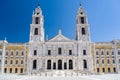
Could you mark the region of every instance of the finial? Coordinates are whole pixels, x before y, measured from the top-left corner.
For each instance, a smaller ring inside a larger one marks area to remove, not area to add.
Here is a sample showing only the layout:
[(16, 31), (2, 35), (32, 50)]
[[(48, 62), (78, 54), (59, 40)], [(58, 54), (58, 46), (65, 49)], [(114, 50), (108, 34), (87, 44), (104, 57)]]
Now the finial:
[(62, 32), (60, 28), (59, 30), (59, 34), (62, 34)]
[(80, 6), (82, 6), (81, 0), (80, 2)]

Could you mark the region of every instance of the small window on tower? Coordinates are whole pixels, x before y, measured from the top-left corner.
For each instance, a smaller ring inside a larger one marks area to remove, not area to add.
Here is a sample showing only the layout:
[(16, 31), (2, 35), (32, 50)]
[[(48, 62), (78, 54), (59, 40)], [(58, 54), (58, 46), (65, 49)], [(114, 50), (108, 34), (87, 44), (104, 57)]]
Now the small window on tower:
[(38, 35), (38, 28), (35, 28), (34, 34), (37, 35)]
[(39, 23), (39, 19), (40, 18), (36, 17), (35, 22), (37, 25)]
[(86, 50), (83, 50), (83, 55), (86, 55)]
[(69, 50), (69, 55), (72, 55), (72, 50)]
[(84, 17), (81, 17), (81, 23), (84, 24)]
[(48, 50), (48, 55), (51, 55), (51, 50)]
[(37, 50), (34, 50), (34, 56), (38, 55), (37, 54)]
[(85, 35), (85, 28), (82, 28), (82, 35)]

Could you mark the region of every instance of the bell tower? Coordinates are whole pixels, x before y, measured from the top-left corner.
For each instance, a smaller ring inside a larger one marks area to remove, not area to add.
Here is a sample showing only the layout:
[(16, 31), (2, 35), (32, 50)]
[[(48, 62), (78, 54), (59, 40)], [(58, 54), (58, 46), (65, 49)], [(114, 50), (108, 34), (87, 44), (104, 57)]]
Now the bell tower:
[(35, 10), (34, 12), (33, 10), (32, 19), (32, 24), (30, 24), (30, 37), (29, 41), (32, 42), (44, 42), (44, 18), (42, 14), (42, 11), (39, 5), (38, 6)]
[(79, 41), (86, 42), (90, 41), (90, 32), (89, 25), (87, 20), (87, 16), (81, 4), (80, 3), (80, 7), (77, 13), (76, 20), (76, 40)]

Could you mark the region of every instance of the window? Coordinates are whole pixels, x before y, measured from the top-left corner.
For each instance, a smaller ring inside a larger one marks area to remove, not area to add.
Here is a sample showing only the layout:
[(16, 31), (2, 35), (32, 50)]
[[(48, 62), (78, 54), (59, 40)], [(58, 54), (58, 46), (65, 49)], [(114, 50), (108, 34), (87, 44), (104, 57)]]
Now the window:
[(6, 56), (8, 56), (8, 51), (6, 51)]
[(103, 72), (105, 72), (105, 68), (102, 68)]
[(7, 60), (5, 60), (5, 64), (7, 64)]
[(116, 68), (113, 68), (113, 71), (116, 72)]
[(47, 69), (51, 69), (51, 60), (48, 60), (47, 63)]
[(0, 63), (1, 65), (1, 61), (0, 59)]
[(10, 68), (10, 73), (12, 73), (12, 68)]
[(21, 68), (20, 71), (20, 73), (23, 73), (23, 68)]
[(0, 55), (2, 55), (2, 51), (0, 51)]
[(37, 25), (39, 23), (39, 19), (40, 18), (36, 17), (35, 22)]
[(97, 72), (99, 72), (99, 68), (97, 68)]
[(21, 64), (23, 64), (23, 60), (21, 60)]
[(107, 61), (108, 65), (110, 62), (109, 58)]
[(83, 50), (83, 55), (86, 55), (86, 50)]
[(11, 51), (11, 56), (13, 56), (13, 51)]
[(24, 51), (22, 51), (21, 54), (21, 56), (24, 56)]
[(96, 63), (99, 64), (99, 60), (97, 60)]
[(73, 61), (71, 60), (69, 60), (69, 69), (73, 69)]
[(84, 60), (83, 61), (84, 66), (83, 64), (85, 70), (87, 67), (87, 62), (88, 61)]
[(84, 22), (84, 17), (81, 17), (81, 23), (84, 24), (85, 20)]
[(48, 50), (48, 55), (51, 55), (51, 50)]
[(55, 71), (56, 67), (56, 63), (53, 63), (53, 68)]
[(67, 63), (64, 63), (64, 68), (66, 71), (67, 67)]
[(120, 60), (119, 58), (119, 62), (120, 64)]
[(113, 58), (113, 63), (114, 65), (115, 61)]
[(96, 55), (98, 55), (98, 51), (96, 51)]
[(62, 53), (60, 52), (62, 52), (60, 47), (59, 49), (58, 47), (58, 54), (61, 55)]
[(82, 28), (82, 35), (85, 35), (85, 28)]
[(34, 56), (38, 55), (37, 54), (37, 50), (34, 50)]
[(18, 56), (18, 51), (16, 51), (16, 56)]
[(7, 73), (7, 68), (4, 68), (4, 73)]
[(108, 68), (108, 72), (110, 72), (110, 68)]
[(16, 69), (15, 67), (15, 73), (19, 72), (18, 71), (17, 67)]
[(114, 55), (114, 52), (112, 50), (112, 55)]
[(16, 60), (16, 64), (18, 64), (18, 60)]
[(104, 64), (104, 59), (102, 59), (102, 64)]
[(12, 61), (11, 59), (10, 64), (13, 64), (13, 60)]
[(104, 55), (104, 52), (102, 50), (101, 55)]
[(38, 35), (38, 28), (35, 28), (34, 35)]
[(33, 69), (37, 69), (37, 60), (34, 60), (33, 63)]
[(108, 54), (106, 55), (109, 55), (109, 51), (105, 52)]
[(118, 55), (120, 55), (120, 49), (118, 52)]
[(69, 55), (72, 55), (72, 50), (69, 50)]

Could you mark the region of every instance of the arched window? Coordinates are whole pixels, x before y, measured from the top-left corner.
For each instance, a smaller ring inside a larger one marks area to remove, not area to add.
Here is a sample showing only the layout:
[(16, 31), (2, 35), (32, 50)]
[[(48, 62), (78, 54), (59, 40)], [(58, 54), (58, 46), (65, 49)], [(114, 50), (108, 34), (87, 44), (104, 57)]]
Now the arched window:
[(83, 61), (84, 66), (83, 64), (85, 70), (87, 67), (87, 62), (88, 61), (84, 60)]
[(81, 23), (84, 24), (85, 23), (84, 18), (85, 17), (81, 17)]
[(73, 61), (71, 60), (69, 60), (69, 69), (73, 69)]
[(37, 60), (34, 60), (33, 63), (33, 69), (37, 69)]
[(48, 60), (47, 63), (47, 69), (51, 69), (51, 60)]
[(62, 60), (58, 60), (58, 70), (62, 70)]
[(38, 35), (38, 28), (35, 28), (34, 33), (34, 35)]
[(19, 72), (18, 71), (17, 67), (16, 69), (15, 67), (15, 73)]
[(82, 28), (82, 35), (85, 35), (85, 28)]
[(108, 72), (111, 72), (110, 69), (111, 68), (108, 68)]
[(98, 55), (98, 51), (96, 51), (96, 55)]
[(113, 71), (116, 72), (116, 68), (113, 68)]
[(102, 68), (103, 72), (105, 72), (105, 68)]
[(36, 17), (35, 22), (37, 25), (39, 23), (39, 19), (40, 18)]

